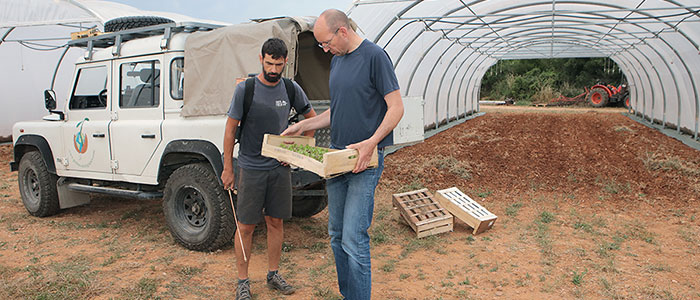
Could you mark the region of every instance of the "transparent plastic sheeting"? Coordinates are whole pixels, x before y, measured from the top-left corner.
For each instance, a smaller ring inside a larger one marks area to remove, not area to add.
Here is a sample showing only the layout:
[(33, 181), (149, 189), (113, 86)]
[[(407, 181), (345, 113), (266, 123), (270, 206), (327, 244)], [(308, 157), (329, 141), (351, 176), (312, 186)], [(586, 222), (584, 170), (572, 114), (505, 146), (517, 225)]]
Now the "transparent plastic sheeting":
[(348, 11), (351, 18), (356, 21), (365, 37), (385, 48), (394, 63), (403, 96), (423, 97), (425, 104), (424, 126), (439, 125), (479, 110), (478, 104), (481, 81), (488, 69), (500, 60), (587, 57), (608, 57), (616, 62), (626, 76), (630, 89), (632, 111), (648, 120), (684, 131), (698, 138), (700, 86), (700, 1), (690, 0), (526, 1), (499, 0), (453, 1), (364, 0), (355, 1)]
[(107, 21), (118, 17), (131, 16), (160, 16), (169, 18), (177, 22), (203, 22), (211, 24), (220, 24), (225, 25), (226, 23), (198, 19), (176, 13), (143, 11), (127, 5), (108, 1), (92, 0), (0, 0), (0, 34), (8, 28), (48, 25), (65, 25), (69, 26), (82, 23), (97, 23), (102, 24)]

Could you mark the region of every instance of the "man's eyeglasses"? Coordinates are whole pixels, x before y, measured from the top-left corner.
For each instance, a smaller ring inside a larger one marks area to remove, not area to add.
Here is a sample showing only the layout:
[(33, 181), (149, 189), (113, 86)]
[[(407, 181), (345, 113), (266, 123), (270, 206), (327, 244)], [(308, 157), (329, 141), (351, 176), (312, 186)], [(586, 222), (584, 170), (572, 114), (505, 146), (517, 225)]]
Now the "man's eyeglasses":
[(324, 42), (319, 42), (317, 46), (324, 49), (329, 46), (329, 44), (337, 34), (338, 31), (340, 28), (341, 27), (337, 28), (333, 34), (333, 35), (329, 40)]

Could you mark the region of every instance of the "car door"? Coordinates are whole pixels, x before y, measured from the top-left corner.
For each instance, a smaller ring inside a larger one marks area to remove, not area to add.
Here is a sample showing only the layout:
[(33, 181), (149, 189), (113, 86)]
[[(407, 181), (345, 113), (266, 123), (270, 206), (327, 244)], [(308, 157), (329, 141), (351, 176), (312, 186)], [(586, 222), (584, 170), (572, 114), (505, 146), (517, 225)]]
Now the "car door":
[(96, 178), (110, 179), (112, 172), (110, 164), (110, 152), (108, 130), (110, 119), (110, 111), (111, 97), (108, 89), (111, 83), (108, 75), (111, 70), (109, 61), (89, 64), (79, 65), (66, 112), (66, 120), (63, 125), (62, 132), (64, 143), (64, 152), (66, 156), (62, 161), (67, 171), (66, 176), (86, 177), (87, 173), (97, 173)]
[(162, 83), (160, 55), (146, 57), (132, 58), (115, 61), (113, 78), (119, 78), (119, 82), (115, 82), (115, 89), (119, 89), (119, 99), (115, 99), (112, 110), (115, 117), (110, 126), (111, 147), (116, 167), (115, 171), (116, 177), (127, 175), (141, 175), (146, 166), (152, 158), (153, 154), (161, 141), (161, 124), (163, 120), (162, 98)]

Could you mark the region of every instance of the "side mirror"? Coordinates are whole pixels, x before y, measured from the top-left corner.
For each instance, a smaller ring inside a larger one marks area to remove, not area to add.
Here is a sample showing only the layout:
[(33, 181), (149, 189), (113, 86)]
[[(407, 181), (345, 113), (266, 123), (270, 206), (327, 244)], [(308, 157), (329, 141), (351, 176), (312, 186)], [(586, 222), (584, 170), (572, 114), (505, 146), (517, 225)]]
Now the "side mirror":
[(55, 93), (54, 91), (49, 89), (44, 91), (45, 105), (46, 109), (50, 111), (56, 109)]

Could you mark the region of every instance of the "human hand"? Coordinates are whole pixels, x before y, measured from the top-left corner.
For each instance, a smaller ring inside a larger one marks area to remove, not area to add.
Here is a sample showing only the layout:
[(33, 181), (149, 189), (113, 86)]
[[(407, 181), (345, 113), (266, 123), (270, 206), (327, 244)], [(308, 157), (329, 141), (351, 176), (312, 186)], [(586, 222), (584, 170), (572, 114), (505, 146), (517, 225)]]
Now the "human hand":
[(357, 173), (361, 172), (367, 169), (369, 165), (371, 159), (375, 148), (378, 145), (368, 139), (361, 142), (353, 144), (347, 146), (348, 149), (355, 149), (359, 151), (358, 159), (356, 163), (355, 167), (352, 172)]
[(221, 176), (221, 179), (225, 190), (232, 190), (234, 189), (235, 175), (233, 171), (234, 170), (230, 170), (224, 169)]
[(279, 135), (283, 136), (296, 135), (300, 135), (304, 132), (303, 127), (301, 122), (297, 123), (296, 123), (290, 126), (286, 129)]

